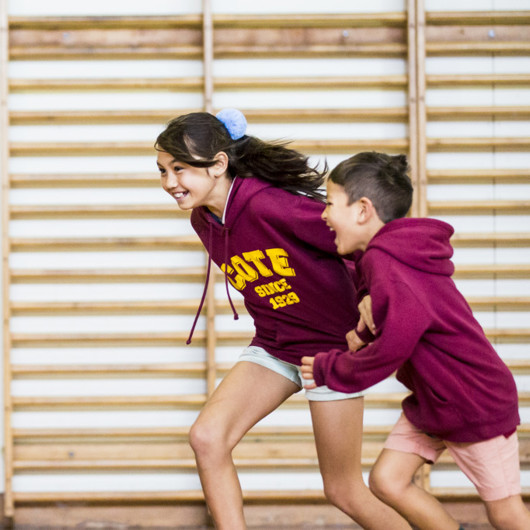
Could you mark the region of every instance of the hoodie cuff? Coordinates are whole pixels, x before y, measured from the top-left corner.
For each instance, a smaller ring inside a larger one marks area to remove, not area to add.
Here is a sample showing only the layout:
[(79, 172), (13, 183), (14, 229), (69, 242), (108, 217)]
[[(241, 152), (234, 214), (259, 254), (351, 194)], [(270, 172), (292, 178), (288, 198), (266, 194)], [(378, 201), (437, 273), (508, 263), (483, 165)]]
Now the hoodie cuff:
[(333, 356), (334, 352), (340, 350), (333, 350), (328, 352), (321, 352), (316, 354), (314, 358), (313, 371), (313, 376), (316, 386), (326, 386), (326, 376), (329, 360)]
[(368, 328), (369, 327), (365, 327), (363, 331), (360, 331), (356, 330), (357, 336), (366, 344), (373, 342), (375, 340), (375, 336), (372, 333)]

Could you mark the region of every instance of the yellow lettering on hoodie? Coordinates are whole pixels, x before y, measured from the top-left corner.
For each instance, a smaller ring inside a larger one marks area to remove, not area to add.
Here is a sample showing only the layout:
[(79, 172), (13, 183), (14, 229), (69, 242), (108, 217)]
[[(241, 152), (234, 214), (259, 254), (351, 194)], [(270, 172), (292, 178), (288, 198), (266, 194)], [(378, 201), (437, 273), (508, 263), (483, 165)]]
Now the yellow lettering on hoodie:
[(265, 260), (265, 256), (261, 250), (255, 250), (250, 252), (243, 252), (243, 258), (248, 261), (252, 262), (257, 269), (260, 274), (265, 277), (272, 276), (273, 272), (261, 262), (264, 258)]
[(288, 255), (284, 249), (280, 248), (274, 248), (272, 249), (267, 249), (266, 252), (269, 257), (274, 271), (279, 274), (283, 276), (295, 276), (295, 270), (289, 267), (289, 264), (287, 259)]
[(226, 275), (228, 280), (235, 289), (241, 291), (245, 288), (246, 282), (244, 278), (238, 274), (233, 278), (230, 276), (235, 272), (232, 267), (228, 266), (224, 263), (222, 263), (220, 268)]
[(257, 271), (248, 264), (244, 259), (237, 255), (231, 256), (231, 262), (234, 268), (240, 276), (241, 276), (247, 281), (252, 282), (258, 279), (259, 275)]

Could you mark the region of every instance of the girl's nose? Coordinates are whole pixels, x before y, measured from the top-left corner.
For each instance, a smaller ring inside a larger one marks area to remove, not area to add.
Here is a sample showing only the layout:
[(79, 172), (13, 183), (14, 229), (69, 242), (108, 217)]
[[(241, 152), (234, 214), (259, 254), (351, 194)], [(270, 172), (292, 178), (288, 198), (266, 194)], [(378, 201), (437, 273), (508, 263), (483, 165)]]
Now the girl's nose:
[(167, 188), (176, 188), (178, 185), (178, 181), (177, 177), (174, 173), (170, 172), (168, 172), (166, 180), (166, 184)]

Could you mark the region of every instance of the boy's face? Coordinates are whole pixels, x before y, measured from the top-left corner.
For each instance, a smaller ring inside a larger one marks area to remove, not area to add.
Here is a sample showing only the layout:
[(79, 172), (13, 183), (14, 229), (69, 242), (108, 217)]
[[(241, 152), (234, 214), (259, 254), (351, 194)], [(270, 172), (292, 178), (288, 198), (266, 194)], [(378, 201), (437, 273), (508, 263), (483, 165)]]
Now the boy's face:
[(359, 227), (357, 221), (360, 206), (358, 202), (348, 204), (348, 197), (343, 186), (337, 184), (328, 179), (327, 182), (327, 194), (326, 207), (321, 217), (336, 235), (335, 242), (339, 254), (344, 255), (348, 254), (363, 247), (360, 238)]

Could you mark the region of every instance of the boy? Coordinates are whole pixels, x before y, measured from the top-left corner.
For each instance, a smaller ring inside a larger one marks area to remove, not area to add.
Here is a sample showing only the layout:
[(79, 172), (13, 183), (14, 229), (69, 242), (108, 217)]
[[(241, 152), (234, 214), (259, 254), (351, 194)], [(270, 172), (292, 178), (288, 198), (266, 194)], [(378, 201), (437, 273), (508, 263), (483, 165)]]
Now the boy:
[(433, 496), (411, 482), (415, 473), (424, 463), (434, 463), (446, 447), (462, 470), (475, 485), (486, 506), (490, 523), (498, 529), (530, 529), (530, 514), (522, 503), (516, 427), (519, 423), (517, 391), (513, 377), (488, 341), (466, 302), (450, 278), (455, 269), (450, 259), (453, 252), (449, 240), (454, 230), (449, 225), (439, 220), (404, 218), (412, 202), (412, 189), (405, 155), (391, 156), (374, 152), (358, 154), (338, 165), (330, 174), (327, 185), (327, 205), (322, 217), (336, 236), (335, 243), (341, 255), (362, 251), (358, 262), (362, 285), (372, 299), (373, 319), (377, 326), (374, 336), (365, 327), (354, 340), (371, 343), (356, 353), (334, 350), (301, 359), (303, 377), (342, 392), (362, 391), (397, 371), (397, 378), (412, 392), (402, 403), (403, 413), (391, 433), (371, 473), (370, 485), (375, 494), (421, 529), (457, 530), (459, 525)]

